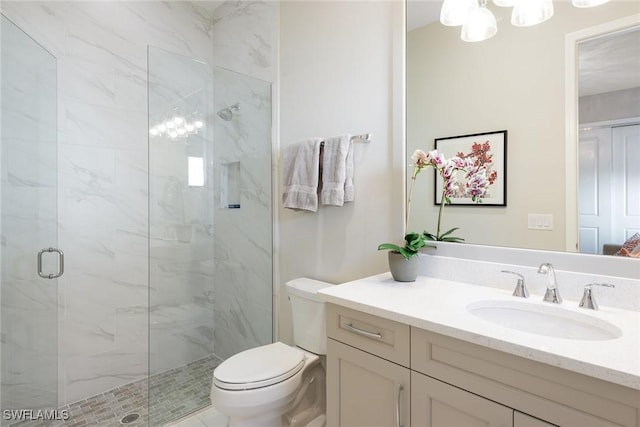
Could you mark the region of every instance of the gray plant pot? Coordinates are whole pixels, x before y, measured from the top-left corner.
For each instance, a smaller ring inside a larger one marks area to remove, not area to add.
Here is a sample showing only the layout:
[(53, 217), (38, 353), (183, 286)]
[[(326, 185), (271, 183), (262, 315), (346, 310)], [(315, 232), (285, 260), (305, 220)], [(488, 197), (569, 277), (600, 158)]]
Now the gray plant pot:
[(389, 268), (393, 278), (399, 282), (414, 282), (418, 275), (420, 262), (420, 258), (417, 254), (409, 259), (405, 259), (399, 252), (389, 251), (388, 254), (388, 258)]

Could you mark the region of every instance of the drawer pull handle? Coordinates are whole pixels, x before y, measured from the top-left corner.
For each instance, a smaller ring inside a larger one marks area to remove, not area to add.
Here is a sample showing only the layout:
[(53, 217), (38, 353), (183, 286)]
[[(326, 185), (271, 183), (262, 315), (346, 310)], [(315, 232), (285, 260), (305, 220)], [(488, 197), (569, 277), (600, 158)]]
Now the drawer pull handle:
[(356, 327), (351, 323), (346, 323), (342, 326), (348, 330), (353, 332), (357, 334), (363, 335), (370, 338), (381, 339), (382, 339), (382, 335), (381, 333), (377, 333), (366, 331)]
[(401, 401), (401, 393), (403, 389), (404, 388), (402, 384), (397, 384), (396, 393), (396, 427), (402, 427), (400, 418), (400, 414), (401, 410), (400, 411)]

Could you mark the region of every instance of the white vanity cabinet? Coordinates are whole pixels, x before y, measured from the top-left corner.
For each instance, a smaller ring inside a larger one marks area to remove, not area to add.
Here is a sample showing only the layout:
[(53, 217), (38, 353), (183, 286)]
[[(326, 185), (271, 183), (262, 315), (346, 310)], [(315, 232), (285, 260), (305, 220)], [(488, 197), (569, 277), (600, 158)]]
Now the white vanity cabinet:
[(328, 427), (373, 427), (377, 426), (450, 427), (484, 426), (505, 427), (593, 427), (616, 426), (640, 427), (640, 391), (503, 352), (333, 304), (328, 304), (327, 331), (328, 336), (327, 403)]
[(409, 348), (410, 330), (409, 326), (334, 305), (328, 305), (327, 328), (328, 341), (327, 350), (327, 425), (337, 427), (410, 427), (410, 391)]
[(446, 427), (455, 426), (473, 427), (478, 426), (509, 427), (513, 425), (513, 413), (512, 409), (419, 373), (412, 372), (411, 383), (411, 419), (414, 426)]

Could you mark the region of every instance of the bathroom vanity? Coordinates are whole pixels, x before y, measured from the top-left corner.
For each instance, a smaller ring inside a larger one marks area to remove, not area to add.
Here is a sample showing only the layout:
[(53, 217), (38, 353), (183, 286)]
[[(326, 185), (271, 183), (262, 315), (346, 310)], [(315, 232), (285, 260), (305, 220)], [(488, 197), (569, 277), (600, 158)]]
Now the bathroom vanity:
[(534, 294), (528, 299), (514, 297), (507, 290), (423, 276), (413, 283), (397, 283), (386, 273), (319, 291), (328, 303), (327, 320), (327, 414), (329, 427), (385, 426), (472, 426), (479, 425), (531, 427), (554, 426), (598, 427), (614, 425), (640, 427), (640, 312), (607, 307), (596, 311), (577, 308), (577, 301), (567, 300), (560, 305), (541, 302), (541, 295)]

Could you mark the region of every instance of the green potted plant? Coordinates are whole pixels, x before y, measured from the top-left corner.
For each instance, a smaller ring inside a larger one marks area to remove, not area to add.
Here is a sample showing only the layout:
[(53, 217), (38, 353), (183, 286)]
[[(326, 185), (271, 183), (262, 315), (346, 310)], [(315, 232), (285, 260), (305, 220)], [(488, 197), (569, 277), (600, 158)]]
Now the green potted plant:
[(419, 268), (419, 259), (418, 254), (421, 249), (428, 246), (436, 247), (427, 243), (424, 233), (420, 233), (410, 232), (404, 236), (405, 243), (403, 247), (393, 243), (383, 243), (378, 246), (378, 250), (389, 250), (388, 259), (390, 271), (394, 280), (401, 282), (411, 282), (416, 280)]

